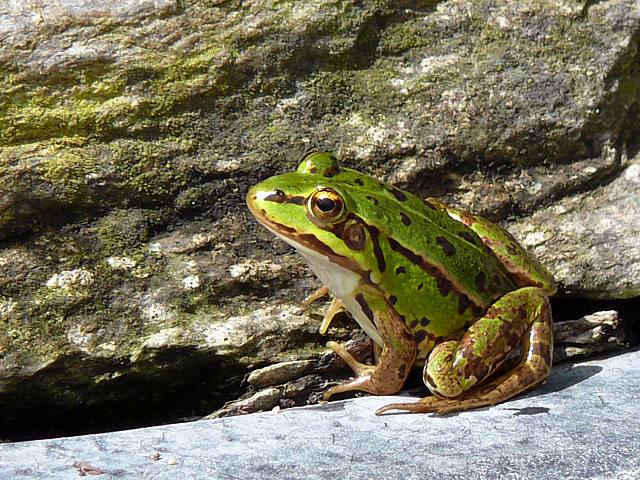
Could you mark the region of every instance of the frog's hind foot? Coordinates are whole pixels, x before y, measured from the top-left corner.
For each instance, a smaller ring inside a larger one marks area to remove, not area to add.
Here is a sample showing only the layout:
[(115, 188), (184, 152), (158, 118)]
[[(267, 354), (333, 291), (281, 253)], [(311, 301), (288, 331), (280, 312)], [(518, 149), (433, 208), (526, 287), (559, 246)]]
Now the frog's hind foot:
[(491, 391), (485, 393), (485, 389), (481, 389), (484, 390), (478, 394), (465, 395), (459, 398), (453, 399), (440, 398), (436, 396), (429, 396), (412, 403), (393, 403), (382, 407), (376, 411), (376, 415), (381, 415), (392, 410), (400, 410), (412, 413), (434, 413), (438, 415), (442, 415), (472, 409), (494, 405), (504, 400), (502, 396)]

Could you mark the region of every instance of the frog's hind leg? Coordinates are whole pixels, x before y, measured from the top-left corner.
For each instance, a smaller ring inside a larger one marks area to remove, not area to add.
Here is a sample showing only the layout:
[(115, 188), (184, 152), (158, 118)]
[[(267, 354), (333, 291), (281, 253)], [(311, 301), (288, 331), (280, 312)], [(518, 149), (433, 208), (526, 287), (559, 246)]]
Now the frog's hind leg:
[[(424, 381), (435, 396), (424, 398), (414, 403), (390, 404), (378, 410), (377, 414), (396, 409), (415, 413), (434, 412), (441, 414), (498, 404), (546, 380), (550, 372), (552, 357), (552, 321), (549, 301), (544, 291), (536, 287), (525, 287), (505, 295), (488, 310), (485, 316), (474, 323), (459, 341), (442, 342), (432, 351), (424, 371)], [(511, 370), (494, 380), (470, 390), (494, 372), (520, 344), (522, 348), (520, 362)]]

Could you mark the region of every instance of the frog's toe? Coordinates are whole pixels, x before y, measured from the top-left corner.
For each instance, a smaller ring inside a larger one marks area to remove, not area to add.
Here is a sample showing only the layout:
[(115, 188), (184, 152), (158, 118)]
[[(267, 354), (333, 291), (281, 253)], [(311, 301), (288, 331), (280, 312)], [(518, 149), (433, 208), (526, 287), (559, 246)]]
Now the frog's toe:
[(393, 410), (399, 410), (411, 413), (434, 413), (441, 415), (466, 409), (461, 403), (455, 400), (442, 399), (434, 396), (430, 397), (426, 397), (415, 402), (409, 403), (394, 403), (383, 406), (376, 411), (376, 415), (381, 415)]

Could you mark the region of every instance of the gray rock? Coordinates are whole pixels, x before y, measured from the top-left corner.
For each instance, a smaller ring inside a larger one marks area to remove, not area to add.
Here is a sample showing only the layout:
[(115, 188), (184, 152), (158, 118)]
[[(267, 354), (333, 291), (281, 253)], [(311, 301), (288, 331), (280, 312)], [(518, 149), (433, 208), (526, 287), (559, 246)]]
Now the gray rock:
[(540, 479), (566, 479), (637, 478), (640, 473), (640, 455), (637, 448), (640, 435), (640, 422), (636, 421), (637, 398), (640, 393), (640, 350), (613, 357), (554, 368), (548, 383), (535, 391), (502, 405), (443, 417), (401, 414), (376, 417), (373, 413), (375, 409), (391, 401), (414, 399), (405, 397), (368, 397), (316, 406), (222, 419), (79, 437), (0, 445), (0, 466), (6, 479), (77, 479), (79, 469), (104, 472), (99, 478), (165, 479), (184, 478), (327, 479), (393, 478)]
[(533, 216), (513, 222), (508, 228), (542, 261), (553, 258), (552, 267), (554, 276), (563, 286), (564, 293), (568, 294), (588, 290), (591, 297), (608, 298), (630, 298), (640, 296), (640, 195), (640, 155), (628, 162), (620, 175), (607, 184), (587, 192), (564, 198), (552, 205), (537, 211)]
[[(436, 196), (499, 220), (565, 204), (575, 211), (572, 234), (564, 235), (552, 212), (544, 217), (553, 235), (539, 253), (560, 279), (560, 292), (584, 297), (617, 298), (638, 294), (633, 231), (637, 223), (632, 182), (607, 197), (588, 197), (632, 172), (624, 159), (636, 157), (639, 90), (637, 67), (640, 6), (633, 0), (597, 2), (586, 9), (584, 2), (333, 2), (259, 4), (227, 1), (35, 1), (3, 3), (0, 7), (0, 385), (1, 420), (21, 423), (27, 412), (57, 411), (62, 419), (81, 408), (131, 403), (141, 398), (160, 399), (178, 416), (192, 412), (192, 404), (180, 409), (174, 398), (204, 383), (213, 409), (234, 395), (247, 371), (278, 362), (316, 359), (324, 353), (324, 338), (317, 334), (318, 310), (301, 313), (298, 303), (318, 285), (299, 258), (251, 220), (242, 200), (249, 185), (268, 175), (293, 168), (301, 153), (309, 147), (336, 150), (346, 163), (423, 195)], [(593, 222), (592, 211), (599, 213), (598, 223), (611, 221), (615, 235), (597, 232), (577, 232), (578, 222)], [(516, 228), (523, 240), (544, 236), (546, 227), (533, 223), (535, 231)], [(332, 331), (332, 338), (349, 339), (348, 328)]]

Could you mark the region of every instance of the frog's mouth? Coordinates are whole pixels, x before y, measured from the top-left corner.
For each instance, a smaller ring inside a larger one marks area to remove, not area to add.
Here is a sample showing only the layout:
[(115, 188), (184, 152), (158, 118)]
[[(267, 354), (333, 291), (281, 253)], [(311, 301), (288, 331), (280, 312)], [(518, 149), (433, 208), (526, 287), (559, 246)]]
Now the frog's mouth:
[(336, 253), (312, 234), (301, 234), (289, 227), (274, 222), (263, 216), (254, 215), (258, 221), (276, 236), (295, 248), (303, 257), (311, 269), (316, 275), (329, 289), (334, 296), (341, 300), (345, 308), (354, 318), (359, 325), (381, 348), (384, 344), (380, 333), (371, 319), (365, 314), (360, 303), (355, 300), (355, 295), (363, 280), (369, 281), (369, 272), (365, 271), (355, 262)]

